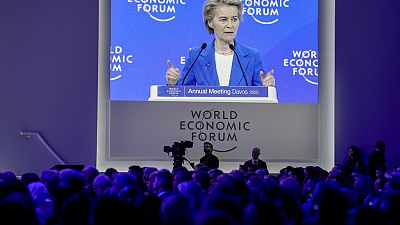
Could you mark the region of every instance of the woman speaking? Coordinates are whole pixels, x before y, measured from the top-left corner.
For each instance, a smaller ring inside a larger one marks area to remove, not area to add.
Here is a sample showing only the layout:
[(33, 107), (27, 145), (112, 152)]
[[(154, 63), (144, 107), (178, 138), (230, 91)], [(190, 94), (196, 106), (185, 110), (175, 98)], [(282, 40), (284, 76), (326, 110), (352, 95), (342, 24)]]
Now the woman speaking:
[(239, 0), (206, 0), (203, 7), (203, 20), (209, 34), (214, 35), (214, 40), (207, 44), (205, 43), (199, 47), (191, 48), (182, 73), (178, 68), (175, 68), (170, 60), (168, 60), (168, 69), (166, 73), (166, 78), (169, 85), (186, 85), (209, 86), (275, 86), (274, 70), (270, 71), (265, 75), (260, 54), (258, 50), (243, 45), (237, 41), (235, 39), (240, 23), (243, 18), (243, 3)]

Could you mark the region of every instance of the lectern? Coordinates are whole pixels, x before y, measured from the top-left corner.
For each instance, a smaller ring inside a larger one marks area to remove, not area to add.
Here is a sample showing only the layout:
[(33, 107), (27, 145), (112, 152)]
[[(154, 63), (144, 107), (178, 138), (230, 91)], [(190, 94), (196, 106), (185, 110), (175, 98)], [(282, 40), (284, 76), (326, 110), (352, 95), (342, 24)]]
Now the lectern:
[(194, 102), (232, 102), (255, 103), (278, 103), (276, 91), (276, 87), (250, 86), (174, 86), (152, 85), (150, 91), (149, 101), (171, 101)]

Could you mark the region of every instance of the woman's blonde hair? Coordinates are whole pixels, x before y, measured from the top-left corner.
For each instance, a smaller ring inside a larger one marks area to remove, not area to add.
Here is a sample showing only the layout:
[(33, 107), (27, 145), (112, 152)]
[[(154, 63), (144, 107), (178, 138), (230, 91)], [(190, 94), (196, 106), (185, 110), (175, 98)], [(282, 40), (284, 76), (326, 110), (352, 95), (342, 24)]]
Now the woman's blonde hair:
[(241, 0), (206, 0), (203, 6), (203, 20), (207, 30), (209, 34), (213, 34), (214, 33), (214, 29), (210, 27), (209, 28), (208, 21), (210, 21), (214, 18), (216, 9), (219, 7), (224, 6), (234, 6), (238, 8), (239, 15), (239, 21), (242, 21), (243, 17), (243, 4)]

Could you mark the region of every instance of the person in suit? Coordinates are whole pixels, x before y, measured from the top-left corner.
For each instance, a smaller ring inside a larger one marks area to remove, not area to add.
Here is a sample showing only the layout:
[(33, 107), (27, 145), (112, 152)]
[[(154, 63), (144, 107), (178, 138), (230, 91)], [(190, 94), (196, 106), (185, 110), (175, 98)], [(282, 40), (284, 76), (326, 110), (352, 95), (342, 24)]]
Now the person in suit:
[(244, 165), (246, 171), (250, 172), (250, 171), (254, 172), (259, 169), (263, 168), (267, 169), (267, 167), (266, 162), (260, 159), (259, 160), (260, 152), (260, 148), (258, 147), (254, 147), (252, 150), (252, 159), (245, 162)]
[[(179, 69), (174, 67), (171, 61), (168, 59), (168, 69), (166, 73), (166, 78), (169, 85), (186, 85), (209, 86), (275, 86), (274, 70), (269, 71), (265, 76), (260, 53), (258, 50), (246, 46), (238, 42), (235, 38), (241, 21), (243, 17), (243, 4), (241, 0), (206, 0), (203, 7), (203, 20), (207, 30), (210, 35), (214, 35), (214, 40), (206, 45), (204, 44), (200, 47), (191, 48), (181, 76)], [(235, 52), (231, 49), (230, 45), (234, 46)], [(237, 56), (233, 53), (237, 52)], [(240, 68), (240, 64), (244, 71)], [(197, 61), (195, 61), (198, 55)]]

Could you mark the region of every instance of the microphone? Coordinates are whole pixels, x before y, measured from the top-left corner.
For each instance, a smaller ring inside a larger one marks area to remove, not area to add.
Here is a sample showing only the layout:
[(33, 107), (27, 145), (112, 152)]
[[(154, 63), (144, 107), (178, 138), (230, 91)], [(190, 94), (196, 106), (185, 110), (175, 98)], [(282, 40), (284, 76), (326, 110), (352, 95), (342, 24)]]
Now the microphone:
[(183, 85), (186, 78), (193, 67), (195, 63), (198, 59), (201, 53), (207, 46), (206, 42), (205, 44), (204, 42), (201, 46), (201, 49), (194, 61), (185, 75), (181, 83), (181, 85)]
[(235, 46), (233, 44), (229, 44), (229, 48), (234, 52), (238, 60), (240, 68), (242, 72), (242, 74), (245, 80), (246, 86), (250, 86), (248, 84), (248, 82), (243, 69), (241, 63), (237, 54), (235, 50)]

